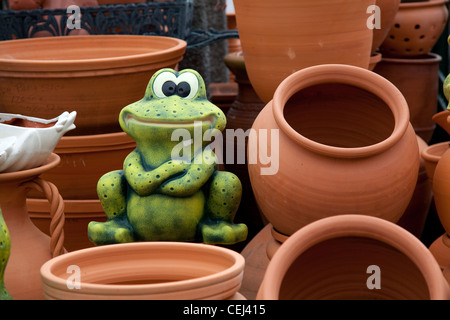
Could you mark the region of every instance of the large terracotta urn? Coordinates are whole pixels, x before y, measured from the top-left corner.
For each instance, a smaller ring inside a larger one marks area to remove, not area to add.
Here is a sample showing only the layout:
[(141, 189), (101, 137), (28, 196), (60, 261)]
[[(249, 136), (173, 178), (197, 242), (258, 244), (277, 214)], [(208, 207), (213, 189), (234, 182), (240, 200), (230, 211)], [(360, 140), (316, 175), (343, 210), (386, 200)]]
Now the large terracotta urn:
[(368, 7), (375, 4), (375, 0), (356, 1), (352, 0), (282, 0), (275, 2), (271, 0), (234, 0), (236, 19), (242, 48), (250, 81), (261, 99), (266, 103), (270, 101), (275, 90), (282, 80), (296, 71), (309, 66), (329, 63), (348, 64), (368, 68), (372, 45), (373, 31), (367, 26), (370, 15), (367, 13)]
[(42, 266), (41, 271), (44, 295), (47, 299), (54, 300), (129, 300), (187, 300), (210, 299), (216, 300), (235, 299), (245, 299), (239, 292), (242, 280), (245, 260), (240, 254), (230, 249), (205, 244), (181, 242), (135, 242), (137, 243), (114, 244), (79, 250), (65, 254), (49, 261)]
[(431, 253), (421, 241), (400, 226), (380, 218), (361, 215), (341, 215), (315, 221), (294, 233), (277, 251), (268, 265), (256, 299), (269, 300), (439, 300), (450, 300), (450, 288), (438, 264)]
[(409, 121), (409, 111), (404, 97), (394, 85), (381, 76), (362, 68), (346, 65), (322, 65), (303, 69), (286, 78), (278, 87), (273, 98), (260, 113), (254, 122), (248, 144), (249, 173), (256, 200), (262, 212), (278, 233), (288, 236), (309, 223), (326, 217), (345, 214), (359, 214), (378, 217), (395, 223), (401, 218), (411, 199), (417, 182), (420, 159), (416, 135)]

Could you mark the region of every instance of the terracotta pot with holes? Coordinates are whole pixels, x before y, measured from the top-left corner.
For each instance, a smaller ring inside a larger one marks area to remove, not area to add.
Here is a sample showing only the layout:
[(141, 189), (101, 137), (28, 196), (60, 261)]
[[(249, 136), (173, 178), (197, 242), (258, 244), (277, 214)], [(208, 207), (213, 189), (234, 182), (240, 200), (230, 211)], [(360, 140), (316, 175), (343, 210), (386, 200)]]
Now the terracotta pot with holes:
[(263, 214), (278, 232), (288, 236), (313, 221), (330, 216), (345, 214), (361, 214), (383, 218), (396, 223), (402, 216), (410, 201), (416, 186), (420, 161), (417, 139), (409, 120), (409, 110), (404, 97), (394, 85), (384, 78), (366, 69), (345, 65), (322, 65), (303, 69), (286, 78), (277, 89), (271, 102), (260, 112), (253, 125), (254, 133), (249, 139), (249, 173), (256, 200)]
[(379, 218), (361, 215), (342, 215), (322, 219), (314, 222), (299, 230), (286, 240), (273, 257), (269, 264), (258, 292), (257, 299), (268, 300), (381, 300), (450, 300), (450, 288), (432, 254), (416, 237), (394, 223)]
[(408, 57), (425, 55), (430, 52), (438, 40), (446, 25), (448, 18), (447, 0), (431, 0), (429, 1), (422, 1), (407, 3), (400, 3), (400, 6), (388, 35), (382, 44), (380, 50), (384, 56), (399, 57)]

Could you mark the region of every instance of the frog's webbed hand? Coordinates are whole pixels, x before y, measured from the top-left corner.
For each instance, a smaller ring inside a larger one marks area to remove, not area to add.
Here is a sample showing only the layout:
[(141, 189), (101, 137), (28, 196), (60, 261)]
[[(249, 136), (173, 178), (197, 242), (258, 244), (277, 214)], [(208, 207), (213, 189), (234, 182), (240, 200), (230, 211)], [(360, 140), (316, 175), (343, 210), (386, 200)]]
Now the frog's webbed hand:
[(147, 196), (153, 193), (162, 183), (176, 175), (181, 174), (187, 171), (189, 165), (180, 160), (169, 160), (153, 170), (146, 171), (142, 162), (141, 155), (135, 150), (127, 156), (124, 162), (124, 166), (123, 171), (126, 179), (131, 188), (140, 196)]
[(177, 178), (169, 180), (161, 185), (157, 192), (167, 195), (179, 197), (189, 196), (196, 192), (206, 183), (216, 170), (216, 156), (211, 149), (207, 148), (198, 153), (192, 160), (192, 163), (185, 174)]

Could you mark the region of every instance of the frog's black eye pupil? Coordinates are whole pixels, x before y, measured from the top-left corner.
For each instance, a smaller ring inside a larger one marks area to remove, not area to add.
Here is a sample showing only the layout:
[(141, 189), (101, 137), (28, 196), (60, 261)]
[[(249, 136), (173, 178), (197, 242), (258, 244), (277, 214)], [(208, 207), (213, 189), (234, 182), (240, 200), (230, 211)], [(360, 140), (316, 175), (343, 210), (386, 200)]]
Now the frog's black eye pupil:
[(182, 82), (180, 82), (177, 86), (177, 94), (181, 97), (186, 97), (190, 94), (191, 90), (190, 84), (184, 81)]
[(172, 81), (167, 81), (163, 84), (162, 89), (162, 91), (165, 96), (170, 96), (176, 93), (176, 84)]

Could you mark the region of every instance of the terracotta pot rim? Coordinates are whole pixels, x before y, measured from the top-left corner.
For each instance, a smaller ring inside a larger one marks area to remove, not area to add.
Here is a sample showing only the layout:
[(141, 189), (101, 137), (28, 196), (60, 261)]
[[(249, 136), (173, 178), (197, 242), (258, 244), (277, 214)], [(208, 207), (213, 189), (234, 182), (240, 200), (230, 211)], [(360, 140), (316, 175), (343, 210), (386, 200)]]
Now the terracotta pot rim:
[(60, 163), (61, 159), (56, 153), (51, 153), (44, 163), (44, 164), (38, 167), (25, 170), (18, 171), (12, 172), (0, 173), (0, 182), (5, 182), (15, 180), (28, 179), (32, 179), (47, 171), (56, 167)]
[(232, 293), (233, 294), (239, 289), (245, 263), (244, 257), (237, 252), (217, 246), (200, 243), (176, 242), (163, 242), (138, 242), (107, 245), (83, 249), (64, 254), (50, 260), (43, 264), (40, 271), (43, 281), (46, 285), (58, 290), (67, 290), (67, 285), (66, 280), (57, 276), (52, 273), (52, 268), (62, 265), (76, 264), (77, 261), (89, 261), (90, 259), (97, 260), (102, 256), (108, 256), (117, 257), (121, 256), (120, 252), (133, 252), (140, 253), (151, 250), (161, 250), (168, 251), (172, 248), (182, 249), (185, 252), (202, 250), (206, 253), (205, 258), (206, 259), (219, 255), (227, 258), (232, 261), (232, 265), (221, 271), (210, 275), (184, 280), (152, 284), (142, 284), (128, 285), (87, 283), (81, 282), (82, 290), (81, 294), (85, 294), (104, 295), (112, 292), (121, 296), (136, 296), (150, 294), (163, 294), (169, 292), (179, 293), (186, 290), (187, 292), (206, 286), (214, 286), (217, 292), (207, 292), (213, 296), (226, 292), (226, 294)]
[(442, 57), (439, 55), (435, 53), (428, 53), (421, 56), (401, 57), (391, 57), (387, 55), (383, 55), (382, 59), (380, 60), (383, 62), (393, 63), (404, 64), (432, 64), (437, 63), (442, 61)]
[[(28, 48), (32, 43), (48, 43), (47, 47), (55, 44), (52, 43), (69, 42), (85, 43), (91, 45), (101, 40), (110, 41), (116, 38), (125, 38), (135, 40), (138, 42), (149, 43), (154, 42), (167, 43), (167, 47), (157, 51), (127, 55), (122, 55), (114, 57), (72, 60), (54, 60), (12, 59), (0, 58), (0, 71), (39, 72), (46, 74), (55, 72), (74, 71), (75, 74), (85, 71), (94, 71), (104, 70), (108, 71), (112, 68), (134, 67), (138, 65), (152, 65), (176, 58), (181, 55), (180, 52), (184, 51), (187, 45), (186, 41), (172, 37), (155, 36), (133, 35), (82, 35), (74, 37), (52, 37), (30, 38), (3, 41), (4, 45), (19, 45), (26, 44)], [(117, 40), (117, 45), (123, 45), (123, 42)], [(94, 36), (98, 41), (91, 42)], [(92, 76), (99, 76), (93, 72)], [(2, 43), (0, 43), (0, 48), (2, 47)], [(150, 57), (152, 58), (149, 62)]]
[(116, 132), (112, 133), (98, 134), (89, 135), (67, 136), (63, 136), (60, 140), (55, 149), (55, 153), (67, 153), (80, 152), (99, 151), (98, 148), (104, 148), (121, 146), (128, 145), (130, 146), (135, 145), (135, 141), (129, 136), (124, 132)]
[[(437, 143), (429, 146), (423, 150), (421, 155), (426, 161), (437, 163), (445, 152), (446, 151), (450, 149), (450, 141), (445, 141), (443, 142)], [(443, 152), (440, 151), (445, 151)]]
[[(269, 274), (271, 278), (265, 277), (263, 281), (265, 285), (261, 286), (263, 299), (272, 299), (277, 300), (284, 274), (287, 272), (289, 267), (298, 256), (298, 250), (302, 247), (302, 253), (306, 250), (321, 242), (339, 237), (363, 237), (381, 241), (395, 248), (407, 256), (418, 268), (422, 272), (428, 287), (431, 300), (438, 299), (447, 299), (449, 291), (442, 278), (442, 273), (438, 264), (431, 253), (425, 245), (413, 235), (401, 227), (393, 223), (383, 219), (375, 217), (362, 215), (352, 215), (341, 215), (324, 218), (311, 223), (296, 232), (285, 241), (275, 253), (266, 271), (266, 275)], [(418, 257), (425, 257), (425, 260)]]
[[(349, 65), (335, 64), (324, 64), (303, 69), (292, 74), (282, 81), (276, 90), (272, 101), (273, 113), (275, 120), (282, 131), (291, 139), (309, 150), (323, 155), (344, 158), (349, 158), (366, 157), (378, 154), (390, 148), (398, 142), (403, 136), (408, 128), (410, 118), (408, 105), (403, 95), (393, 84), (383, 77), (373, 72), (366, 69)], [(319, 143), (303, 136), (292, 128), (285, 118), (283, 113), (286, 102), (296, 93), (301, 90), (319, 84), (323, 84), (325, 75), (327, 83), (334, 83), (345, 84), (360, 88), (374, 94), (384, 101), (390, 109), (395, 120), (394, 128), (389, 137), (378, 143), (364, 147), (350, 148), (335, 147)]]
[(427, 1), (409, 2), (404, 3), (402, 1), (400, 4), (399, 10), (404, 9), (421, 9), (425, 7), (440, 6), (449, 2), (449, 0), (431, 0)]

